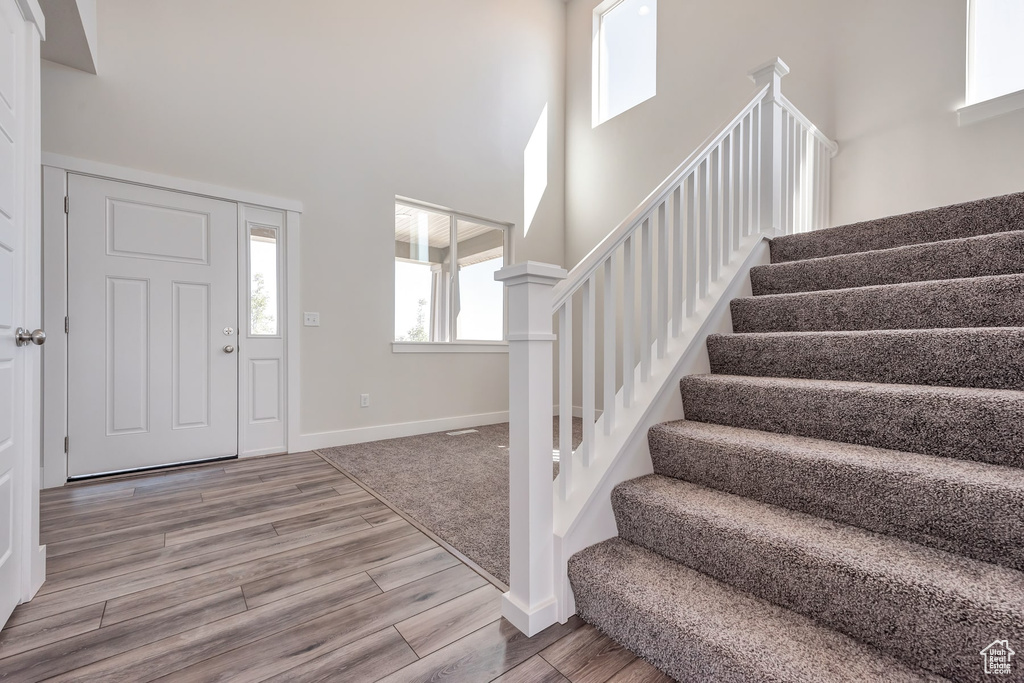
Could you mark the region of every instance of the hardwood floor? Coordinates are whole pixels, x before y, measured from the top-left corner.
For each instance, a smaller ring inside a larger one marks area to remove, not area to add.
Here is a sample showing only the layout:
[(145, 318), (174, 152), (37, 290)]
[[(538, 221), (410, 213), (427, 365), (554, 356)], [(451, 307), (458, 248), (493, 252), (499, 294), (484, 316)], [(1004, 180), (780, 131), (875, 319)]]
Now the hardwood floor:
[(47, 545), (48, 579), (33, 602), (19, 606), (0, 635), (0, 680), (5, 681), (288, 681), (404, 681), (489, 682), (657, 683), (670, 680), (575, 617), (528, 640), (500, 616), (500, 590), (316, 454), (308, 453), (220, 463), (74, 485), (42, 492), (41, 541)]

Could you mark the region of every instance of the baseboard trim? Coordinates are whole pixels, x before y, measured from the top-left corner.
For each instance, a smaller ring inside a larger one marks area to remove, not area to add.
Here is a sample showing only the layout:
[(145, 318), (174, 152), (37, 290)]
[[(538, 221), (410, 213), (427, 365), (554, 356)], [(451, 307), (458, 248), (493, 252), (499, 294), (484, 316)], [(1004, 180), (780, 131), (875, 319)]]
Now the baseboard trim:
[(295, 453), (339, 446), (453, 430), (508, 422), (509, 416), (508, 411), (496, 412), (376, 426), (326, 432), (301, 434), (296, 444), (289, 444), (289, 453)]

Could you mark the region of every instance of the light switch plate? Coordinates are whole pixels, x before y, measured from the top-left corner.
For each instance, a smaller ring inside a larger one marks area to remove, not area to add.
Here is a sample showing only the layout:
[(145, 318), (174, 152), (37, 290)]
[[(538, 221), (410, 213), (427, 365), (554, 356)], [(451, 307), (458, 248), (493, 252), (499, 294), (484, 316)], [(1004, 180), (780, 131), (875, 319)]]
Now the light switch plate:
[(304, 312), (304, 326), (315, 327), (320, 326), (320, 320), (318, 312)]

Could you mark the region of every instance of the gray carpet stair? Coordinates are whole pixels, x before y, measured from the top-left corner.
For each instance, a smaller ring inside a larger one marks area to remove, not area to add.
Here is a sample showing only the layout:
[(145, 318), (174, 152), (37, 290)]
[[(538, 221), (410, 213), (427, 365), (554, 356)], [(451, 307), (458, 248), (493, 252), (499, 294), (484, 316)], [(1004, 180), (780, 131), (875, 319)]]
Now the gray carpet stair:
[(839, 289), (877, 285), (1009, 274), (1024, 273), (1024, 230), (931, 243), (905, 246), (888, 249), (752, 267), (749, 273), (754, 296)]
[[(620, 536), (573, 555), (568, 573), (580, 615), (678, 680), (764, 681), (986, 680), (980, 651), (997, 638), (1024, 645), (1024, 193), (772, 239), (771, 264), (751, 269), (752, 296), (731, 301), (734, 334), (708, 337), (711, 374), (684, 377), (680, 384), (685, 420), (656, 425), (647, 434), (655, 474), (618, 485), (611, 497)], [(1013, 680), (1024, 680), (1024, 663), (1015, 663)]]
[(689, 420), (892, 449), (1024, 468), (1024, 392), (954, 387), (937, 387), (761, 377), (742, 377), (723, 375), (693, 375), (682, 379), (684, 413)]
[(734, 332), (846, 331), (896, 329), (1024, 326), (1024, 273), (916, 283), (905, 283), (813, 292), (773, 295), (734, 299), (731, 303)]
[(910, 663), (956, 680), (966, 680), (978, 671), (976, 653), (960, 649), (963, 642), (988, 643), (989, 633), (1000, 633), (1013, 642), (1024, 642), (1024, 587), (1018, 572), (685, 482), (656, 475), (620, 484), (611, 495), (620, 537), (772, 603), (800, 613)]
[(905, 682), (946, 680), (933, 674), (928, 675), (888, 655), (803, 616), (757, 598), (653, 552), (616, 538), (583, 550), (570, 558), (569, 571), (579, 616), (616, 637), (624, 645), (679, 681), (826, 683), (841, 681)]
[[(655, 473), (899, 538), (1018, 570), (1024, 569), (1024, 469), (1001, 467), (966, 461), (682, 420), (658, 425), (650, 429), (649, 444)], [(1010, 524), (991, 524), (992, 520), (1010, 520)]]
[(773, 239), (771, 246), (771, 263), (779, 263), (852, 253), (880, 250), (907, 245), (941, 241), (1024, 229), (1024, 192), (899, 215), (806, 233), (790, 235)]
[(716, 374), (901, 384), (971, 387), (997, 389), (1024, 390), (1024, 328), (973, 328), (812, 332), (756, 333), (737, 335), (710, 335), (707, 343), (712, 373)]

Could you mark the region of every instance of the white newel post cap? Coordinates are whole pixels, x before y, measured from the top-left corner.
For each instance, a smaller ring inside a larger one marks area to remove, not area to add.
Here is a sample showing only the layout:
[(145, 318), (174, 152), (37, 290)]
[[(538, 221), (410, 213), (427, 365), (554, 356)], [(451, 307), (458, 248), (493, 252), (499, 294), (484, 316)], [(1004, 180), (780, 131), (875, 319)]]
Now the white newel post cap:
[(567, 271), (559, 266), (545, 263), (530, 261), (519, 263), (507, 266), (497, 271), (494, 276), (495, 281), (505, 282), (506, 286), (511, 286), (528, 283), (547, 284), (553, 286), (567, 277)]
[(748, 74), (751, 79), (759, 88), (772, 83), (777, 85), (779, 80), (790, 72), (788, 65), (779, 57), (777, 57), (751, 70)]

